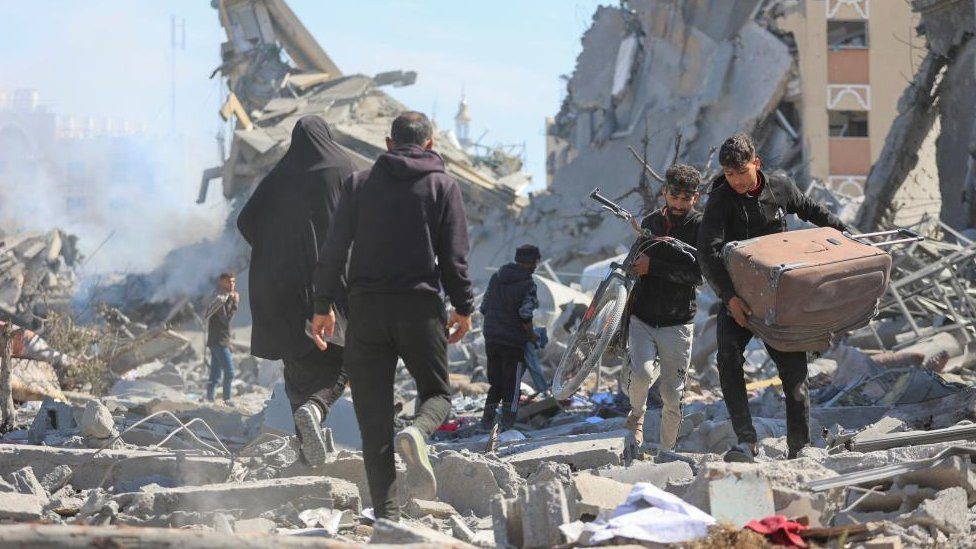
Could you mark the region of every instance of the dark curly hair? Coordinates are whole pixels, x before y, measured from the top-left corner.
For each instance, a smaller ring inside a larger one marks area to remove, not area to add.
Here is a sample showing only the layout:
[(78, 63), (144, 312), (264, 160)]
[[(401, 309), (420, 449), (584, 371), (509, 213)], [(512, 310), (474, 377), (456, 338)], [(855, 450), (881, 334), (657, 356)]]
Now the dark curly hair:
[(719, 163), (723, 168), (740, 169), (754, 159), (756, 155), (756, 150), (752, 139), (749, 135), (742, 133), (738, 133), (728, 138), (721, 147), (719, 154)]
[(667, 169), (665, 176), (667, 187), (685, 191), (697, 192), (701, 183), (701, 173), (690, 165), (678, 163), (673, 165)]

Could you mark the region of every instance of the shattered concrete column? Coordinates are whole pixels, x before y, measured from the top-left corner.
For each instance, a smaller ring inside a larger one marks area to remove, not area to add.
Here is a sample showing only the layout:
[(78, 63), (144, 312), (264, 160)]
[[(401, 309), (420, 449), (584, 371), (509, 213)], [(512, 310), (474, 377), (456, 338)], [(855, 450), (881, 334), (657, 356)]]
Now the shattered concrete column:
[(14, 426), (16, 418), (16, 410), (14, 406), (11, 386), (13, 330), (12, 322), (3, 323), (2, 333), (0, 333), (0, 432), (10, 431)]
[(938, 78), (946, 66), (947, 58), (929, 51), (922, 63), (913, 81), (903, 94), (898, 103), (898, 115), (893, 122), (888, 136), (878, 159), (872, 167), (865, 183), (864, 193), (865, 197), (855, 223), (860, 230), (869, 231), (878, 227), (889, 212), (893, 198), (909, 173), (918, 162), (917, 152), (938, 116), (938, 109), (933, 108), (939, 96)]
[(522, 525), (522, 547), (528, 548), (543, 547), (552, 547), (563, 543), (563, 537), (559, 526), (570, 522), (567, 499), (562, 484), (558, 480), (531, 485), (523, 489), (517, 505), (520, 509)]

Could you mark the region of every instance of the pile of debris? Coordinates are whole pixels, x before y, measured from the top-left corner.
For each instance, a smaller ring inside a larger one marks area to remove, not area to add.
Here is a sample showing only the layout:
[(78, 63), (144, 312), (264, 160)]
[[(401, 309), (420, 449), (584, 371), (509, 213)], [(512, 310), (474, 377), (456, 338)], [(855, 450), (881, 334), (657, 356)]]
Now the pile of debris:
[(77, 247), (77, 238), (55, 229), (45, 233), (32, 232), (13, 234), (5, 234), (0, 230), (0, 318), (15, 316), (26, 322), (34, 322), (35, 317), (44, 317), (49, 308), (66, 309), (74, 294), (77, 280), (74, 270), (81, 260)]

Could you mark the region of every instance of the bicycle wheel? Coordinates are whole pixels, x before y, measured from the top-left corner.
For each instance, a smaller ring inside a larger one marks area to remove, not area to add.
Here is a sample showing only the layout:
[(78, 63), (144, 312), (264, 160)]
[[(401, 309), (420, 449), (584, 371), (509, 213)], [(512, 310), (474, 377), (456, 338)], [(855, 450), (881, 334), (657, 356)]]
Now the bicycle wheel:
[(555, 372), (552, 387), (553, 396), (560, 400), (568, 398), (577, 390), (605, 352), (610, 341), (620, 326), (627, 299), (627, 290), (621, 280), (614, 278), (594, 300), (593, 314), (583, 321), (574, 334)]

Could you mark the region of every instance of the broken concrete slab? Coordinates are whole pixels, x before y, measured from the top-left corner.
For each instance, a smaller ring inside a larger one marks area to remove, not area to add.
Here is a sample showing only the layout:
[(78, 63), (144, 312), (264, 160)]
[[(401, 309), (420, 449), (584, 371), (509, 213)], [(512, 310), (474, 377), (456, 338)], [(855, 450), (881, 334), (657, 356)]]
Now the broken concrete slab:
[(116, 374), (120, 375), (143, 364), (172, 357), (179, 353), (190, 344), (190, 340), (177, 332), (164, 328), (157, 328), (140, 335), (134, 340), (124, 345), (112, 354), (108, 361), (110, 369)]
[(181, 484), (205, 484), (225, 481), (229, 476), (230, 464), (227, 458), (188, 456), (177, 457), (156, 452), (137, 450), (105, 450), (96, 455), (96, 450), (17, 445), (0, 445), (0, 470), (13, 470), (32, 465), (35, 473), (43, 478), (61, 464), (73, 470), (70, 481), (75, 488), (82, 489), (94, 488), (104, 481), (107, 487), (116, 482), (142, 478), (148, 475), (157, 474), (170, 478)]
[(114, 420), (107, 407), (98, 400), (88, 400), (79, 424), (82, 435), (93, 442), (92, 447), (100, 447), (104, 443), (118, 435), (118, 431), (115, 426)]
[(639, 482), (648, 482), (663, 490), (670, 484), (682, 484), (694, 479), (694, 474), (689, 463), (678, 461), (660, 464), (649, 461), (635, 461), (630, 467), (618, 466), (601, 467), (593, 470), (593, 474), (627, 484), (635, 484)]
[(260, 517), (257, 518), (238, 520), (233, 525), (234, 532), (238, 534), (266, 534), (274, 532), (277, 527), (274, 521)]
[(46, 505), (48, 498), (48, 494), (36, 477), (33, 470), (29, 465), (11, 473), (8, 477), (10, 482), (18, 493), (32, 495), (40, 499)]
[[(253, 518), (269, 510), (290, 503), (300, 510), (322, 507), (324, 503), (336, 509), (347, 509), (357, 512), (362, 511), (357, 487), (345, 480), (321, 477), (293, 477), (286, 479), (274, 479), (244, 482), (147, 489), (143, 492), (121, 494), (114, 497), (124, 511), (135, 516), (164, 516), (177, 510), (188, 512), (239, 511), (242, 518)], [(147, 507), (147, 494), (151, 499), (151, 506)]]
[(352, 482), (358, 487), (363, 506), (368, 507), (372, 505), (370, 497), (365, 468), (361, 453), (347, 450), (340, 450), (334, 457), (321, 466), (311, 467), (298, 460), (279, 472), (278, 477), (283, 478), (298, 476), (320, 475), (335, 478), (340, 478)]
[(370, 544), (393, 544), (397, 545), (408, 544), (433, 544), (448, 547), (454, 547), (468, 549), (474, 549), (475, 546), (462, 542), (457, 539), (422, 525), (415, 523), (410, 524), (393, 522), (386, 519), (381, 519), (375, 523), (373, 536), (370, 540)]
[(453, 536), (456, 538), (466, 543), (477, 544), (477, 538), (475, 533), (464, 521), (459, 515), (453, 515), (447, 518)]
[(558, 527), (569, 522), (569, 508), (565, 492), (561, 483), (553, 481), (526, 486), (521, 489), (519, 498), (516, 503), (522, 522), (522, 547), (529, 548), (551, 547), (564, 543), (563, 534)]
[(65, 465), (58, 465), (45, 475), (42, 477), (41, 484), (47, 492), (53, 494), (65, 486), (65, 485), (72, 475), (72, 471), (71, 468)]
[(936, 528), (948, 535), (954, 535), (969, 532), (968, 497), (966, 490), (960, 487), (954, 487), (938, 492), (933, 499), (926, 500), (910, 514), (906, 522)]
[(40, 519), (43, 514), (44, 501), (40, 498), (32, 494), (14, 493), (0, 493), (0, 519), (19, 521), (35, 521)]
[(569, 464), (574, 470), (579, 471), (610, 465), (620, 465), (626, 431), (619, 430), (603, 433), (562, 437), (557, 441), (529, 441), (517, 448), (517, 452), (502, 458), (514, 466), (519, 475), (526, 477), (537, 469), (539, 464), (544, 461), (554, 461)]
[(493, 533), (496, 547), (523, 547), (522, 526), (522, 519), (519, 506), (516, 502), (516, 498), (508, 498), (501, 495), (497, 495), (491, 498), (491, 512), (493, 520)]
[(602, 512), (607, 512), (611, 511), (626, 501), (633, 488), (633, 484), (627, 484), (610, 479), (586, 473), (578, 473), (573, 479), (569, 496), (570, 504), (570, 520), (578, 520), (591, 516), (591, 520), (600, 516)]
[(431, 460), (437, 482), (437, 496), (439, 500), (450, 504), (461, 513), (473, 512), (479, 516), (488, 516), (492, 513), (491, 500), (496, 495), (514, 498), (519, 487), (524, 484), (517, 471), (510, 464), (482, 455), (465, 452), (446, 451), (438, 454)]
[(710, 514), (720, 522), (727, 522), (737, 527), (741, 528), (753, 520), (758, 520), (775, 514), (775, 510), (772, 491), (769, 481), (761, 476), (757, 471), (747, 471), (740, 474), (733, 474), (709, 481), (709, 492)]
[(437, 519), (445, 519), (458, 514), (457, 510), (449, 504), (443, 502), (411, 499), (404, 509), (405, 513), (412, 518), (419, 519), (429, 515)]
[(69, 404), (45, 398), (28, 431), (28, 442), (32, 444), (40, 444), (44, 439), (49, 431), (70, 431), (78, 428), (77, 422), (74, 415), (74, 408)]
[(100, 546), (176, 547), (188, 549), (268, 549), (272, 547), (289, 549), (294, 548), (349, 548), (350, 544), (337, 541), (298, 536), (271, 536), (252, 534), (244, 536), (195, 528), (187, 529), (132, 527), (121, 529), (117, 527), (66, 525), (29, 524), (0, 526), (0, 540), (5, 546), (18, 547), (30, 547), (34, 549), (82, 549)]

